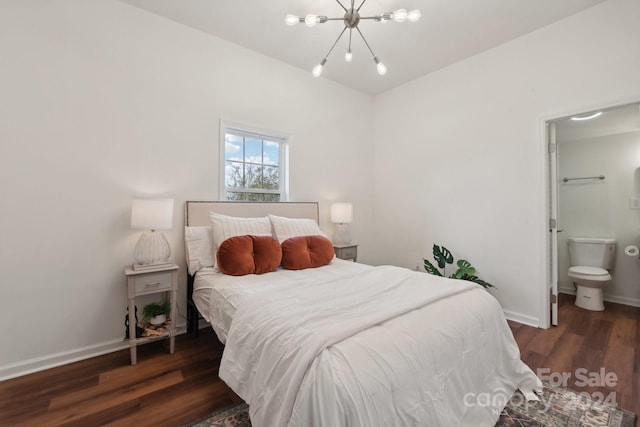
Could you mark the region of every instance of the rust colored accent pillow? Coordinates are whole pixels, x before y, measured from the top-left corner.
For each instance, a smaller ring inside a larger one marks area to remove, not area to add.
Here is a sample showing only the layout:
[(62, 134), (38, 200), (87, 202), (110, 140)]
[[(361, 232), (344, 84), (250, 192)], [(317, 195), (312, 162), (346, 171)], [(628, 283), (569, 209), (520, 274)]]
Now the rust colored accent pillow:
[(251, 274), (255, 272), (255, 263), (253, 255), (253, 243), (252, 236), (245, 235), (232, 237), (227, 239), (220, 245), (216, 254), (216, 258), (218, 269), (225, 274), (236, 276)]
[(289, 238), (282, 243), (282, 265), (284, 269), (297, 270), (319, 267), (330, 263), (334, 256), (334, 250), (333, 245), (327, 238), (317, 235), (311, 236), (302, 236)]
[(282, 256), (282, 250), (278, 240), (270, 236), (250, 236), (253, 240), (253, 256), (255, 264), (254, 274), (261, 274), (274, 271), (281, 264)]
[(225, 240), (219, 247), (216, 256), (218, 269), (225, 274), (237, 276), (256, 273), (260, 274), (273, 271), (279, 266), (282, 256), (281, 248), (277, 240), (270, 236), (255, 236), (245, 235), (243, 236), (236, 236)]

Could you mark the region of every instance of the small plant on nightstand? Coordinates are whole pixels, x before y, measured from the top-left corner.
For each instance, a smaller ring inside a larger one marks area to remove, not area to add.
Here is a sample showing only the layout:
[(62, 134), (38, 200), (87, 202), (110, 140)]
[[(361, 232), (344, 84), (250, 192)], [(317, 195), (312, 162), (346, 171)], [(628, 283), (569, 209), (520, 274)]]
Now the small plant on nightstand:
[(143, 311), (143, 321), (149, 321), (152, 325), (157, 326), (162, 325), (166, 320), (166, 316), (170, 314), (171, 310), (171, 305), (169, 300), (165, 300), (161, 302), (153, 302), (148, 304), (144, 306)]

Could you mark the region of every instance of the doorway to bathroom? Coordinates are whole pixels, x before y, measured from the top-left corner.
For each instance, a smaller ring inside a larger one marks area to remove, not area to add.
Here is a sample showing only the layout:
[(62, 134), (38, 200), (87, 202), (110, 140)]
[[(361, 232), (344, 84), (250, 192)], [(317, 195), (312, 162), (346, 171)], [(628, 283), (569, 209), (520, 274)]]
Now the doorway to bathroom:
[(568, 273), (571, 266), (568, 245), (569, 238), (587, 238), (616, 239), (616, 247), (610, 282), (603, 287), (604, 301), (640, 307), (640, 259), (637, 253), (640, 242), (640, 101), (628, 104), (596, 110), (550, 120), (546, 122), (548, 153), (549, 186), (548, 190), (549, 222), (548, 255), (549, 263), (549, 323), (556, 326), (560, 320), (557, 307), (558, 293), (576, 295), (576, 288)]

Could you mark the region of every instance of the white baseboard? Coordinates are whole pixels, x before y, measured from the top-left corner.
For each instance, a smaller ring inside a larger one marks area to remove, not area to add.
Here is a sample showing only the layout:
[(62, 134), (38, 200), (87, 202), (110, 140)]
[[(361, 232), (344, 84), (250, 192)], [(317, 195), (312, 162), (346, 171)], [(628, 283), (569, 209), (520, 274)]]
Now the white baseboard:
[(129, 348), (128, 342), (121, 339), (102, 343), (40, 357), (34, 358), (0, 367), (0, 381), (9, 379), (52, 368), (74, 362), (87, 359), (123, 349)]
[(640, 307), (640, 299), (636, 298), (623, 297), (612, 295), (607, 295), (605, 294), (603, 298), (604, 298), (604, 300), (609, 302), (632, 306), (639, 307)]
[[(129, 348), (129, 342), (125, 339), (118, 339), (80, 348), (48, 355), (6, 365), (0, 367), (0, 381), (18, 377), (79, 361), (88, 359), (109, 353)], [(178, 325), (176, 331), (176, 335), (186, 333), (186, 328)]]
[(517, 313), (506, 310), (503, 310), (505, 317), (509, 320), (530, 326), (538, 328), (540, 324), (538, 318), (527, 316)]
[[(603, 298), (605, 302), (606, 301), (619, 304), (637, 307), (640, 307), (640, 299), (636, 298), (623, 297), (614, 295), (610, 295), (604, 294)], [(561, 293), (572, 295), (576, 295), (576, 292), (574, 288), (569, 288), (561, 287), (557, 290)]]
[(559, 293), (562, 293), (572, 295), (576, 295), (576, 291), (573, 287), (571, 288), (559, 287), (558, 290)]

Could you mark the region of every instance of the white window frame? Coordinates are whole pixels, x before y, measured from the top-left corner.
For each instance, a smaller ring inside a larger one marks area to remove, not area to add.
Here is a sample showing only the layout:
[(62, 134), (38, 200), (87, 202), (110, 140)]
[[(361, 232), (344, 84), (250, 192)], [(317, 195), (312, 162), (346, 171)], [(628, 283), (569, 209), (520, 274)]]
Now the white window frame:
[[(220, 120), (219, 151), (220, 165), (219, 184), (219, 200), (227, 201), (227, 192), (225, 171), (226, 163), (225, 136), (228, 130), (248, 136), (264, 139), (271, 139), (281, 141), (281, 148), (279, 152), (280, 187), (277, 193), (280, 193), (280, 201), (284, 202), (289, 200), (289, 153), (290, 135), (284, 132), (269, 130), (254, 126)], [(252, 193), (257, 193), (272, 194), (273, 191), (254, 189), (233, 189), (233, 191)]]

